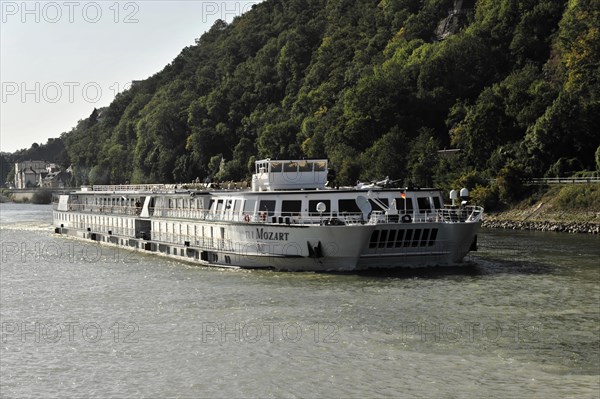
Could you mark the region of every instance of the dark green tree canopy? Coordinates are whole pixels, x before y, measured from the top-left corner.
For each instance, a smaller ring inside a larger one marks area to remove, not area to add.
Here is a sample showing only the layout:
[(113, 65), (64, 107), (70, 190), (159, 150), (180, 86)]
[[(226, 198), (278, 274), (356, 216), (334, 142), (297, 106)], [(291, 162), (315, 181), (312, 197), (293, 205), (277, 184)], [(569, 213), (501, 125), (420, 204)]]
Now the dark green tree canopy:
[[(493, 0), (464, 1), (460, 10), (454, 0), (266, 0), (229, 24), (219, 20), (160, 72), (123, 92), (106, 109), (97, 110), (62, 137), (78, 183), (185, 182), (197, 178), (243, 179), (249, 174), (248, 161), (254, 157), (329, 157), (340, 184), (352, 183), (357, 179), (403, 178), (417, 185), (445, 184), (454, 176), (474, 171), (490, 178), (508, 170), (540, 176), (561, 172), (575, 166), (594, 171), (600, 138), (597, 132), (600, 121), (600, 2), (592, 0)], [(438, 156), (438, 149), (461, 148), (460, 162)], [(216, 159), (221, 167), (214, 171)]]

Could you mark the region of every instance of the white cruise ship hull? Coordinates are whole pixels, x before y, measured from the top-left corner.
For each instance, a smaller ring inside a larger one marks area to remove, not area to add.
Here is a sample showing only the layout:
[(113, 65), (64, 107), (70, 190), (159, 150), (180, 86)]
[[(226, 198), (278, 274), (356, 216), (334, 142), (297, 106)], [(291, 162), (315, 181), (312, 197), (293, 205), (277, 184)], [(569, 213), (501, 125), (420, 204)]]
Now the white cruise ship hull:
[(327, 160), (257, 160), (250, 191), (245, 184), (229, 183), (214, 190), (200, 184), (184, 187), (160, 185), (96, 186), (58, 196), (55, 204), (54, 217), (55, 232), (102, 244), (113, 245), (196, 263), (223, 267), (264, 268), (289, 271), (354, 271), (375, 268), (454, 266), (462, 263), (464, 257), (475, 244), (483, 213), (482, 207), (469, 206), (465, 189), (461, 190), (461, 203), (456, 205), (457, 195), (451, 192), (453, 205), (445, 207), (439, 189), (382, 188), (372, 184), (340, 189), (326, 188)]
[[(375, 225), (336, 226), (304, 225), (286, 225), (251, 223), (204, 223), (170, 220), (170, 226), (163, 230), (155, 229), (148, 237), (140, 229), (135, 233), (136, 222), (143, 222), (161, 224), (161, 220), (140, 219), (115, 216), (96, 216), (98, 223), (89, 231), (76, 221), (90, 219), (90, 214), (72, 212), (69, 216), (71, 221), (58, 224), (54, 232), (103, 244), (116, 245), (129, 249), (160, 254), (180, 260), (221, 267), (264, 268), (285, 271), (350, 271), (357, 270), (357, 265)], [(182, 227), (194, 231), (204, 231), (204, 235), (172, 233), (182, 231)], [(109, 226), (135, 226), (131, 228), (107, 227)], [(61, 215), (55, 215), (55, 220), (60, 220)]]
[[(285, 271), (338, 271), (343, 272), (379, 268), (450, 266), (459, 265), (472, 246), (480, 223), (456, 223), (452, 224), (422, 223), (359, 224), (350, 226), (291, 225), (230, 222), (222, 223), (205, 223), (173, 220), (167, 221), (118, 216), (93, 216), (85, 213), (71, 212), (68, 221), (63, 221), (61, 215), (55, 215), (55, 219), (63, 223), (58, 223), (55, 232), (103, 244), (116, 245), (129, 249), (158, 254), (180, 260), (221, 267), (264, 268)], [(147, 237), (141, 226), (151, 226), (154, 222), (155, 227)], [(88, 228), (83, 227), (93, 217), (97, 223)], [(435, 238), (432, 233), (437, 230)]]

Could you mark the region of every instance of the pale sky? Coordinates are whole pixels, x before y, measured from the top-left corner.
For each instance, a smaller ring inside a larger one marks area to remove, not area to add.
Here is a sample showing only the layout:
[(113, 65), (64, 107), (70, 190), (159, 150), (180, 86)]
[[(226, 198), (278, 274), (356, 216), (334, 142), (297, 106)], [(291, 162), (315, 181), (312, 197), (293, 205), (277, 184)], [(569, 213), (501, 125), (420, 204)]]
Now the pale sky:
[(70, 131), (80, 120), (88, 117), (93, 109), (109, 105), (116, 93), (124, 90), (131, 81), (144, 79), (160, 71), (176, 57), (184, 47), (191, 45), (219, 18), (229, 22), (261, 1), (207, 1), (203, 0), (169, 1), (152, 0), (138, 1), (22, 1), (0, 1), (0, 151), (9, 152), (30, 147), (33, 142), (45, 143), (48, 138), (59, 137), (62, 132)]

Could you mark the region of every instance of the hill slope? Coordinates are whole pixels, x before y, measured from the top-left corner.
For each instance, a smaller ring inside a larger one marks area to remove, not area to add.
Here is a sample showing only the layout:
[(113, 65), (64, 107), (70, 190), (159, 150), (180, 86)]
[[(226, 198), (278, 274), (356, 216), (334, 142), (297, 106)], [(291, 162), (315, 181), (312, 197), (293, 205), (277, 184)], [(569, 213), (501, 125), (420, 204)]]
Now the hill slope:
[[(62, 136), (78, 183), (179, 182), (200, 178), (237, 179), (247, 176), (252, 157), (328, 157), (337, 171), (338, 183), (385, 177), (405, 178), (418, 185), (445, 185), (469, 171), (491, 178), (507, 165), (536, 176), (565, 174), (572, 170), (595, 169), (594, 153), (600, 144), (597, 128), (600, 124), (600, 3), (592, 0), (467, 0), (451, 25), (446, 23), (454, 0), (302, 0), (266, 0), (228, 25), (221, 20), (160, 72), (119, 95), (101, 115), (95, 113)], [(440, 159), (437, 150), (452, 147), (464, 149), (460, 156)]]
[(484, 226), (497, 228), (581, 232), (600, 234), (600, 184), (583, 184), (581, 185), (555, 185), (541, 189), (527, 199), (517, 204), (510, 209), (505, 211), (486, 214)]

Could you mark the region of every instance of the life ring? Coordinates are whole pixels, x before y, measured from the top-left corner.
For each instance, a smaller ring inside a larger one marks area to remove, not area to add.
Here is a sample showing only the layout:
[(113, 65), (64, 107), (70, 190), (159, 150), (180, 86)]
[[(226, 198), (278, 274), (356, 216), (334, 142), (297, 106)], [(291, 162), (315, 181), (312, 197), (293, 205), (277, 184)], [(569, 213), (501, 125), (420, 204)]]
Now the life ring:
[(247, 214), (245, 214), (243, 219), (246, 223), (250, 222), (250, 216)]
[(407, 214), (406, 214), (402, 216), (402, 222), (405, 223), (410, 223), (412, 222), (412, 218), (411, 215)]

